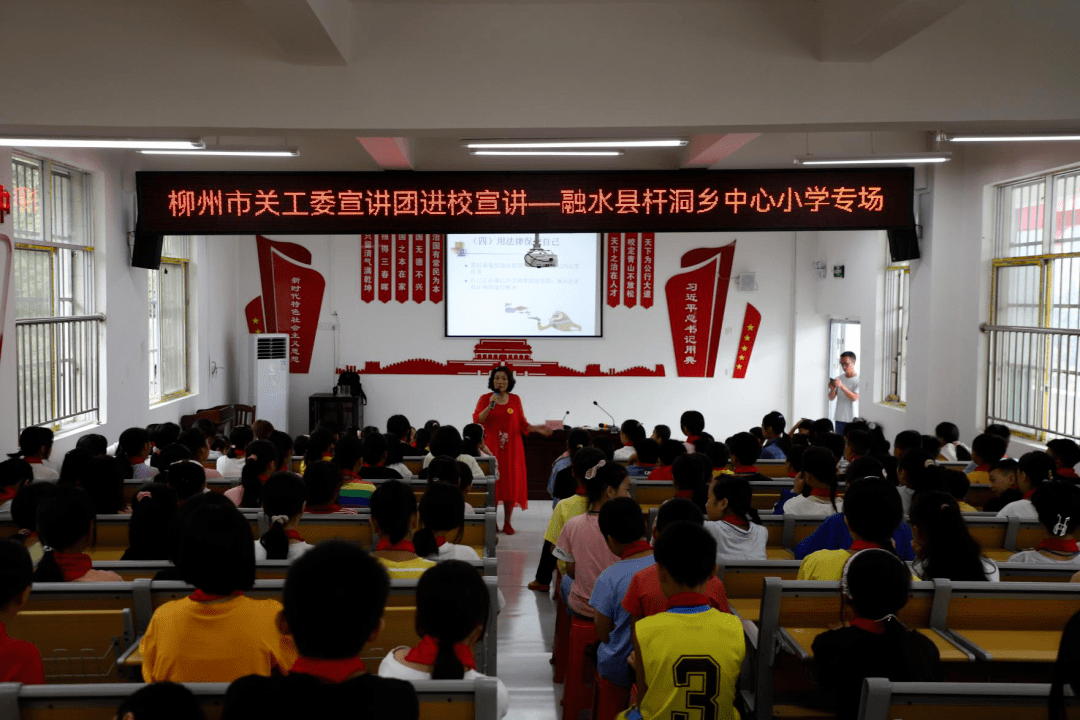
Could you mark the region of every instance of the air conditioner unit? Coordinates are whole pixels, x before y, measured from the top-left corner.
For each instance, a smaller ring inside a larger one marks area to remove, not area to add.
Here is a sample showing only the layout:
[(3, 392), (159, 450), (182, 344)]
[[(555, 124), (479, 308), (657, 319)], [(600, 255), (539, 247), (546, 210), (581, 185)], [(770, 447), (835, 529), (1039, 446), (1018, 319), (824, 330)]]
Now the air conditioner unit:
[(289, 369), (289, 334), (251, 334), (251, 370), (249, 380), (249, 403), (255, 407), (257, 419), (267, 420), (278, 430), (288, 431)]

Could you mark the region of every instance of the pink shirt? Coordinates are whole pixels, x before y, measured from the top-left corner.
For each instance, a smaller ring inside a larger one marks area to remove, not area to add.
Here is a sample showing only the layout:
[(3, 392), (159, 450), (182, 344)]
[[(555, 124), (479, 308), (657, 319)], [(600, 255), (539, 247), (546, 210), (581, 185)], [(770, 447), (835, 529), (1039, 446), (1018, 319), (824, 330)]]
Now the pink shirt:
[(231, 500), (235, 505), (239, 506), (243, 496), (243, 485), (239, 485), (229, 489), (224, 492), (225, 497)]
[(569, 604), (572, 610), (582, 616), (594, 617), (596, 612), (589, 603), (596, 580), (604, 570), (619, 561), (618, 557), (611, 552), (599, 528), (597, 514), (586, 512), (567, 521), (560, 535), (553, 553), (558, 559), (575, 563), (575, 576), (569, 596)]

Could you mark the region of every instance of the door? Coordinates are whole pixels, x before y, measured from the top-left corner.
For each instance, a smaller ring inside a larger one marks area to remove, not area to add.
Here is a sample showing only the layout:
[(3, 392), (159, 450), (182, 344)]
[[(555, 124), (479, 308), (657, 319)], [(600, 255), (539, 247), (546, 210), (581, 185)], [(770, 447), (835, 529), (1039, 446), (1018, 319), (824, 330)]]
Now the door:
[[(840, 364), (840, 355), (845, 352), (855, 352), (857, 360), (856, 369), (860, 366), (862, 360), (861, 345), (861, 329), (860, 322), (856, 320), (840, 319), (831, 319), (830, 324), (830, 337), (828, 355), (829, 378), (835, 378), (845, 373)], [(829, 402), (829, 419), (834, 420), (836, 400)], [(855, 416), (859, 415), (859, 404), (856, 400), (854, 410)]]

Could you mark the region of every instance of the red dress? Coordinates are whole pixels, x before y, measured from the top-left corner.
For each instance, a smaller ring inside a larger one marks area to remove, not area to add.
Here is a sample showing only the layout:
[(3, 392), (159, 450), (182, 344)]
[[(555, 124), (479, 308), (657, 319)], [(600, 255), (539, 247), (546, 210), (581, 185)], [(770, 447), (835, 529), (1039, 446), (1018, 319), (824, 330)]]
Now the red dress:
[[(508, 392), (508, 402), (504, 405), (497, 403), (483, 424), (485, 432), (485, 444), (492, 448), (495, 454), (499, 476), (495, 489), (496, 504), (503, 503), (511, 508), (516, 505), (527, 510), (527, 475), (523, 437), (528, 431), (529, 424), (524, 415), (519, 397)], [(479, 399), (473, 414), (473, 421), (479, 423), (479, 415), (490, 403), (492, 394), (486, 393)]]

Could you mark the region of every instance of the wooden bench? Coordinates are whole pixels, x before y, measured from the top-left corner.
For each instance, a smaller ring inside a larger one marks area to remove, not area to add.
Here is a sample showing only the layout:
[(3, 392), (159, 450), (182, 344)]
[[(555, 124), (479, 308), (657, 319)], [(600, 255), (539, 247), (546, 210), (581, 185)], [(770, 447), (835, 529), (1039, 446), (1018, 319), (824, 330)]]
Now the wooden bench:
[[(125, 699), (144, 685), (135, 683), (117, 683), (90, 685), (47, 685), (25, 686), (15, 683), (0, 683), (0, 717), (13, 720), (114, 720), (116, 710)], [(498, 720), (497, 681), (493, 676), (471, 680), (412, 681), (418, 696), (421, 720)], [(194, 693), (208, 720), (220, 720), (228, 683), (187, 683), (187, 687)]]
[[(474, 458), (483, 473), (487, 477), (497, 477), (497, 459), (493, 456), (482, 456)], [(423, 461), (427, 454), (422, 454), (415, 456), (407, 456), (403, 458), (403, 462), (408, 469), (416, 476), (423, 468)]]
[[(860, 705), (859, 720), (930, 720), (947, 717), (954, 720), (1046, 720), (1050, 685), (1042, 683), (919, 683), (893, 682), (883, 678), (869, 678), (864, 683)], [(1067, 687), (1065, 693), (1067, 707), (1075, 708), (1078, 703)]]
[[(174, 567), (170, 561), (159, 560), (153, 561), (100, 561), (93, 564), (94, 569), (115, 572), (121, 576), (123, 580), (128, 581), (142, 578), (151, 579), (159, 572)], [(264, 560), (256, 564), (256, 579), (284, 579), (292, 562), (288, 560)], [(497, 560), (492, 558), (465, 561), (474, 566), (483, 576), (497, 576)]]
[(7, 626), (7, 632), (11, 637), (33, 643), (40, 650), (47, 681), (51, 683), (64, 682), (96, 683), (120, 681), (116, 661), (135, 638), (133, 615), (131, 608), (58, 610), (24, 610), (18, 613)]

